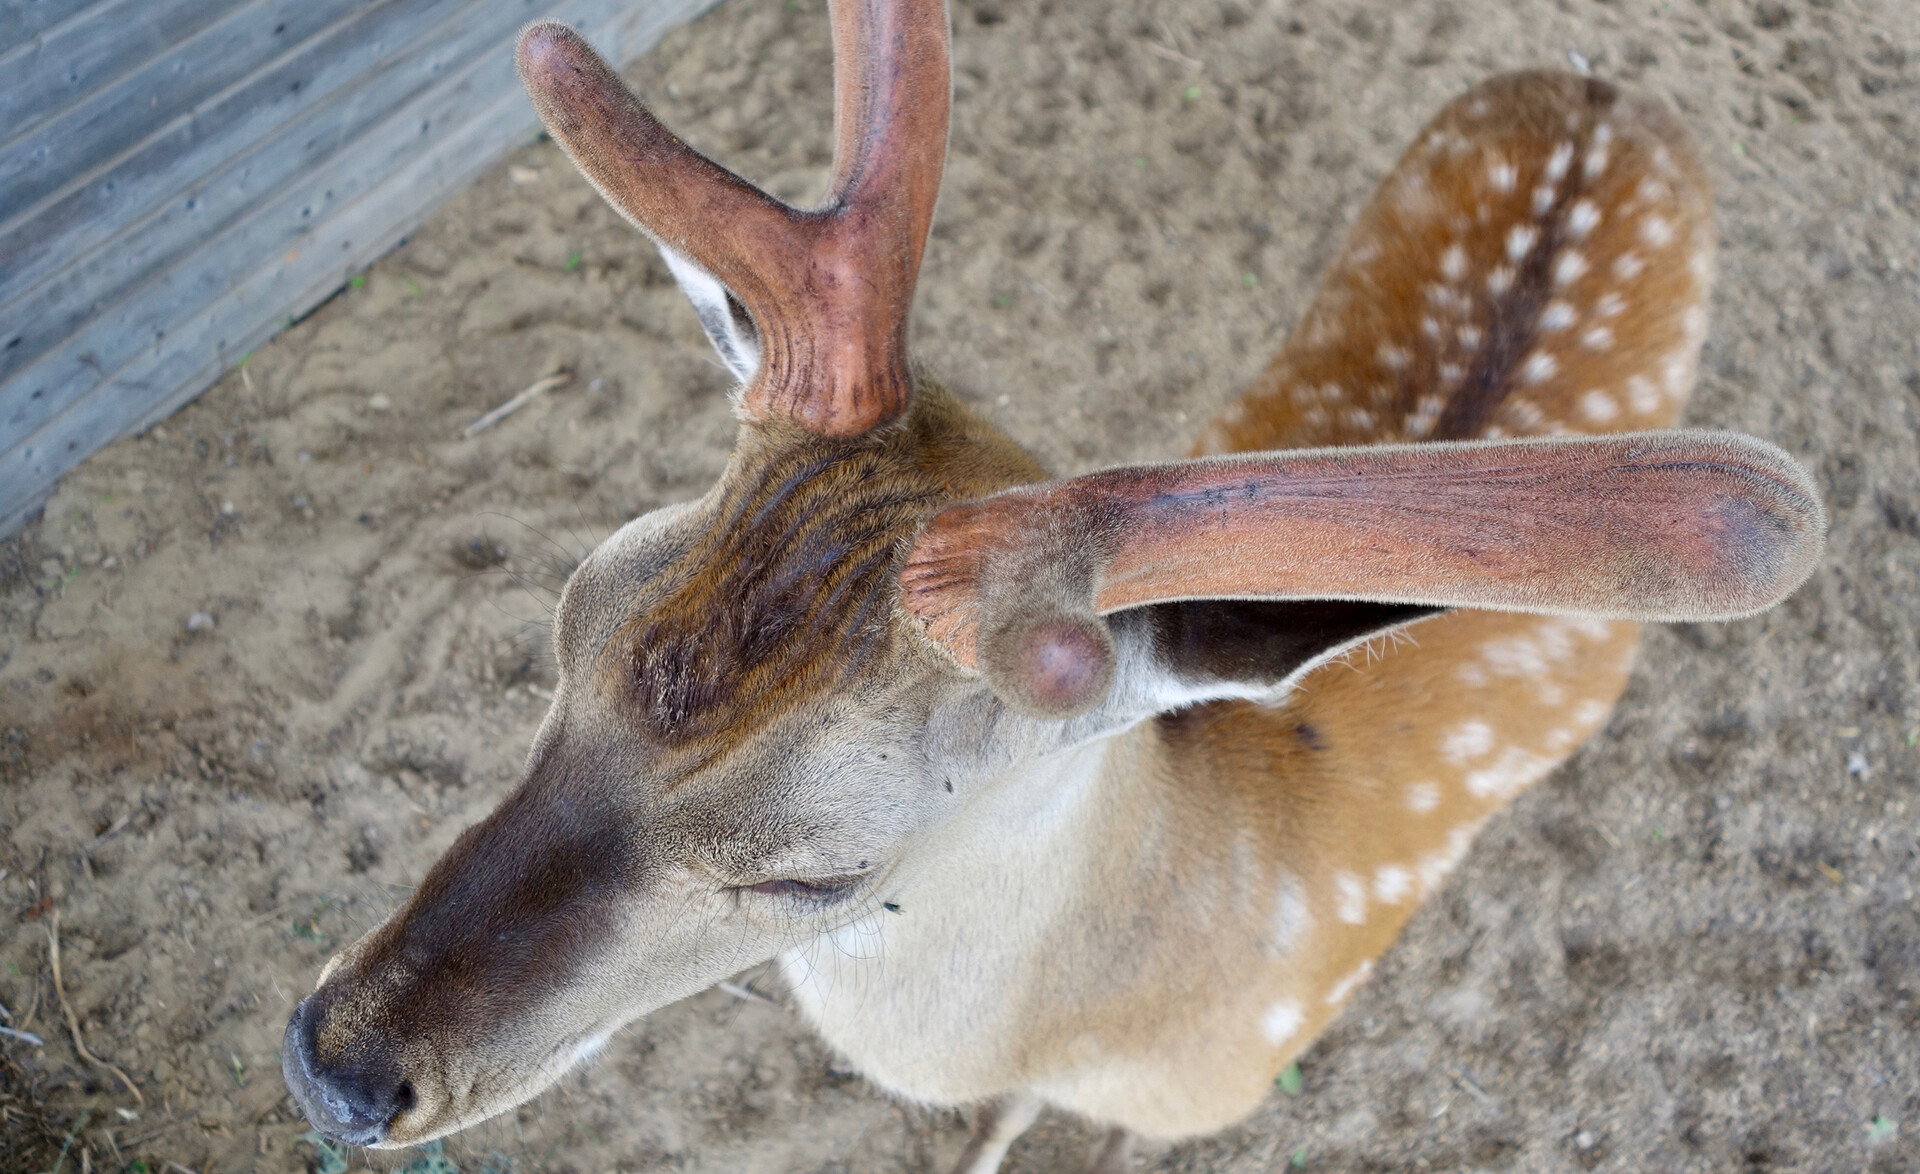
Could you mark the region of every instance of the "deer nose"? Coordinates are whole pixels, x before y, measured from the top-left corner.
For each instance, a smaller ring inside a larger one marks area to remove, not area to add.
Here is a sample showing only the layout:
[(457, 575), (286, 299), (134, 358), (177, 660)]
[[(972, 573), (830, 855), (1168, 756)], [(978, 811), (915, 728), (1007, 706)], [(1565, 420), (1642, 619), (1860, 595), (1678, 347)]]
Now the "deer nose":
[(295, 1100), (316, 1130), (333, 1141), (368, 1147), (386, 1140), (393, 1119), (414, 1105), (416, 1098), (412, 1084), (399, 1073), (396, 1065), (378, 1060), (368, 1062), (328, 1061), (320, 1056), (315, 1040), (323, 1012), (316, 997), (309, 997), (296, 1008), (284, 1034), (282, 1054), (283, 1077)]

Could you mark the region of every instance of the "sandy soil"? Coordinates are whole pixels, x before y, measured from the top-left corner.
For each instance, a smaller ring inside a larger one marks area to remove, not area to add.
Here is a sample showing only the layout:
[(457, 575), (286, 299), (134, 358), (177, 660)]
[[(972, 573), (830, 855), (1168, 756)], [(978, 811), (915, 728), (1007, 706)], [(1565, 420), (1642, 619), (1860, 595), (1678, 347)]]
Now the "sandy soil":
[[(1344, 1016), (1302, 1062), (1303, 1085), (1228, 1134), (1143, 1154), (1141, 1170), (1272, 1171), (1297, 1154), (1308, 1170), (1912, 1170), (1920, 1166), (1920, 450), (1920, 8), (1905, 1), (1159, 0), (957, 0), (954, 148), (915, 319), (917, 354), (1061, 471), (1181, 452), (1199, 423), (1262, 365), (1305, 304), (1345, 225), (1419, 124), (1453, 94), (1496, 70), (1570, 60), (1668, 96), (1698, 133), (1719, 186), (1723, 270), (1692, 419), (1777, 440), (1817, 470), (1833, 520), (1829, 563), (1790, 604), (1753, 622), (1650, 631), (1641, 674), (1605, 734), (1496, 821)], [(508, 788), (552, 685), (543, 610), (577, 553), (636, 512), (699, 493), (720, 468), (731, 438), (724, 378), (662, 266), (547, 143), (521, 149), (347, 290), (162, 427), (103, 451), (66, 480), (41, 521), (0, 547), (0, 998), (45, 1049), (5, 1042), (6, 1170), (53, 1165), (28, 1111), (97, 1170), (172, 1160), (199, 1172), (308, 1169), (317, 1159), (284, 1101), (276, 1053), (285, 1015), (331, 950), (377, 921), (444, 846)], [(785, 1011), (713, 991), (650, 1017), (555, 1093), (447, 1145), (462, 1170), (894, 1171), (943, 1169), (964, 1138), (961, 1114), (893, 1105), (846, 1071)], [(817, 194), (828, 155), (829, 49), (822, 0), (737, 0), (667, 41), (633, 76), (672, 125), (785, 196)], [(1013, 1153), (1015, 1172), (1069, 1168), (1095, 1140), (1083, 1124), (1051, 1115)], [(52, 986), (45, 930), (59, 914), (66, 995), (91, 1048), (137, 1081), (144, 1106), (76, 1055)], [(560, 368), (571, 381), (473, 440), (462, 427), (517, 390)]]

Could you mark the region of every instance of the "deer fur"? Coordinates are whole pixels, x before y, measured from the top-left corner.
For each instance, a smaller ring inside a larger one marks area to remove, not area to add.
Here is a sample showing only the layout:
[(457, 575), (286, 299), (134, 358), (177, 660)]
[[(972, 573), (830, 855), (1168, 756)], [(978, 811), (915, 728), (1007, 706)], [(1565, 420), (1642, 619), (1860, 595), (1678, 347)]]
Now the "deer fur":
[(1711, 274), (1710, 195), (1687, 134), (1659, 105), (1596, 80), (1542, 72), (1496, 77), (1450, 105), (1429, 125), (1363, 214), (1310, 311), (1266, 374), (1203, 433), (1195, 459), (1052, 482), (1033, 459), (905, 359), (906, 317), (944, 150), (947, 27), (941, 0), (838, 0), (836, 192), (821, 209), (790, 210), (690, 151), (566, 28), (539, 24), (522, 38), (522, 75), (555, 136), (611, 201), (658, 241), (742, 387), (740, 440), (720, 481), (704, 498), (635, 518), (583, 560), (556, 610), (559, 685), (517, 790), (449, 849), (399, 912), (332, 960), (288, 1026), (284, 1069), (297, 1101), (330, 1137), (375, 1146), (415, 1145), (529, 1099), (633, 1018), (773, 959), (805, 1018), (880, 1089), (921, 1103), (985, 1105), (961, 1169), (990, 1172), (1043, 1104), (1111, 1126), (1099, 1167), (1122, 1169), (1129, 1135), (1178, 1139), (1239, 1120), (1356, 991), (1419, 903), (1441, 885), (1487, 817), (1599, 730), (1631, 671), (1641, 618), (1730, 618), (1772, 605), (1807, 577), (1825, 524), (1807, 474), (1770, 444), (1721, 434), (1669, 431), (1694, 374)]

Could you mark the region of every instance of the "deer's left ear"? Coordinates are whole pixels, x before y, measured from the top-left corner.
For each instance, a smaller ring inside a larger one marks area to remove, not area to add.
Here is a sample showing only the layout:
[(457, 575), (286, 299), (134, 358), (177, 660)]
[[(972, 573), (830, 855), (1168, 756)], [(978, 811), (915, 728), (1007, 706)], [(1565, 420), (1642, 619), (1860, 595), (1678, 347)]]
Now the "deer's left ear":
[(751, 381), (760, 363), (760, 345), (758, 331), (743, 304), (716, 278), (683, 255), (664, 245), (658, 245), (659, 250), (674, 278), (693, 306), (704, 331), (727, 369), (743, 384)]
[(1234, 699), (1274, 701), (1284, 696), (1301, 677), (1321, 664), (1344, 655), (1381, 636), (1444, 610), (1414, 605), (1343, 601), (1280, 601), (1190, 600), (1144, 606), (1107, 616), (1119, 653), (1112, 700), (1119, 709), (1134, 713), (1160, 713), (1211, 700)]

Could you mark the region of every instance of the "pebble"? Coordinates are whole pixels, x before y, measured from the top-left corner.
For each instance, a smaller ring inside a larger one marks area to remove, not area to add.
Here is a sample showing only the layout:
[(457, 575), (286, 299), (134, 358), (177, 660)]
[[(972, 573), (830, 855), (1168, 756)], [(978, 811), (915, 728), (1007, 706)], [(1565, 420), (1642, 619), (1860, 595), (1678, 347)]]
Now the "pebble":
[(217, 624), (215, 618), (211, 613), (204, 611), (196, 611), (189, 616), (186, 622), (186, 627), (189, 632), (200, 632), (213, 630)]
[(383, 412), (388, 410), (393, 406), (389, 397), (383, 393), (376, 393), (368, 399), (367, 404), (370, 409), (377, 412)]

